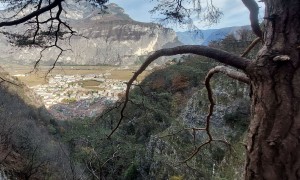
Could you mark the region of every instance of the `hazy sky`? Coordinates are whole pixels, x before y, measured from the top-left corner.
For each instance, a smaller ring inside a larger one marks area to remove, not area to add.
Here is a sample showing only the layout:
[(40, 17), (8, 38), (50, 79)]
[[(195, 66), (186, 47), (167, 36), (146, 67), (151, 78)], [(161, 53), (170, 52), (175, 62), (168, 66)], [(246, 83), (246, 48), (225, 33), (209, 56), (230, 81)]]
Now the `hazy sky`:
[[(195, 22), (199, 29), (217, 28), (233, 26), (237, 26), (248, 25), (250, 24), (249, 19), (249, 12), (243, 4), (241, 0), (213, 0), (215, 6), (221, 9), (223, 13), (220, 23), (213, 25), (209, 27), (206, 25), (198, 21)], [(110, 0), (109, 2), (115, 3), (124, 8), (126, 13), (130, 15), (131, 18), (138, 21), (147, 22), (154, 22), (157, 17), (151, 15), (149, 12), (154, 6), (155, 1), (151, 3), (150, 0)], [(261, 8), (260, 17), (263, 17), (263, 3), (258, 3)]]

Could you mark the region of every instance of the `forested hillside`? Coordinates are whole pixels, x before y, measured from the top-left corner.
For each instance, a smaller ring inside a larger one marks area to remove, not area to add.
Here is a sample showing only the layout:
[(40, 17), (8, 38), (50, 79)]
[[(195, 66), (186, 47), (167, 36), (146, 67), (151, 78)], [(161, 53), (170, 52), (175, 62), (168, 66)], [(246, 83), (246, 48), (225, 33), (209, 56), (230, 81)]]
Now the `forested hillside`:
[[(181, 162), (191, 155), (195, 147), (206, 141), (206, 132), (196, 132), (195, 137), (191, 128), (205, 126), (205, 119), (209, 104), (203, 82), (206, 73), (214, 64), (210, 60), (192, 56), (186, 56), (175, 61), (173, 65), (155, 71), (151, 74), (140, 84), (134, 88), (130, 95), (130, 101), (125, 113), (125, 118), (119, 130), (109, 140), (107, 136), (115, 126), (120, 116), (120, 102), (96, 119), (77, 120), (64, 124), (65, 131), (62, 135), (65, 142), (69, 144), (72, 150), (72, 159), (77, 162), (83, 164), (90, 178), (129, 179), (211, 179), (215, 176), (223, 177), (223, 173), (228, 174), (229, 178), (235, 175), (234, 169), (230, 170), (225, 168), (223, 172), (219, 171), (223, 165), (223, 160), (226, 154), (239, 151), (243, 152), (241, 144), (248, 122), (249, 111), (248, 100), (248, 90), (244, 85), (232, 80), (226, 80), (224, 76), (217, 76), (213, 83), (217, 104), (212, 121), (211, 130), (215, 138), (227, 139), (237, 150), (231, 149), (227, 144), (214, 142), (202, 148), (200, 152), (192, 159), (186, 163)], [(239, 168), (244, 160), (242, 154), (234, 154), (239, 156), (235, 162)], [(220, 87), (225, 87), (222, 91)]]
[[(115, 66), (135, 64), (140, 65), (126, 84), (125, 93), (110, 95), (119, 100), (96, 118), (82, 120), (57, 121), (49, 117), (31, 91), (6, 74), (0, 74), (1, 139), (1, 179), (38, 179), (232, 179), (263, 180), (300, 179), (300, 52), (300, 1), (292, 0), (250, 0), (232, 1), (196, 0), (160, 0), (140, 3), (139, 0), (126, 1), (123, 6), (143, 18), (147, 11), (158, 16), (160, 22), (176, 27), (196, 28), (219, 23), (222, 27), (230, 21), (236, 25), (250, 24), (252, 35), (245, 31), (240, 32), (240, 40), (233, 35), (225, 37), (222, 41), (213, 42), (207, 46), (201, 45), (179, 45), (174, 31), (149, 23), (130, 23), (132, 28), (127, 28), (128, 16), (123, 13), (122, 9), (114, 5), (113, 13), (117, 13), (117, 18), (125, 18), (121, 26), (104, 28), (105, 21), (97, 21), (108, 14), (98, 15), (109, 9), (108, 0), (40, 0), (34, 1), (0, 0), (2, 10), (0, 24), (1, 32), (7, 35), (9, 41), (2, 49), (1, 58), (6, 62), (14, 62), (14, 56), (24, 58), (24, 62), (34, 55), (30, 48), (37, 49), (33, 61), (35, 71), (44, 59), (51, 65), (49, 72), (63, 61), (67, 64), (83, 60), (90, 64), (96, 65), (108, 63)], [(99, 46), (88, 39), (79, 42), (81, 46), (73, 47), (72, 42), (90, 28), (85, 23), (89, 18), (92, 26), (97, 25), (98, 29), (87, 37), (107, 37), (102, 40), (104, 46)], [(154, 67), (161, 57), (170, 57), (170, 63), (165, 67), (156, 70), (140, 83), (136, 81), (139, 75)], [(91, 5), (98, 10), (90, 16), (82, 11), (71, 11), (72, 4), (84, 8), (83, 4)], [(67, 20), (68, 12), (75, 12), (74, 24)], [(159, 38), (161, 33), (170, 36), (171, 44)], [(89, 16), (80, 23), (75, 18), (83, 18), (82, 13)], [(98, 59), (102, 52), (107, 53), (102, 62)], [(21, 49), (11, 53), (10, 45)], [(216, 73), (222, 74), (239, 81), (232, 81)], [(118, 33), (111, 36), (102, 34), (109, 32)], [(75, 56), (63, 56), (74, 51)], [(116, 44), (117, 48), (110, 48), (110, 43)], [(116, 49), (121, 49), (125, 54), (117, 53)], [(91, 57), (83, 56), (86, 50)], [(184, 55), (192, 54), (206, 58)], [(204, 73), (205, 77), (205, 90), (203, 84)], [(92, 47), (98, 47), (93, 51), (89, 51)], [(133, 54), (139, 59), (131, 59)], [(172, 59), (176, 55), (183, 58)]]
[[(23, 179), (71, 179), (75, 178), (90, 179), (225, 179), (241, 178), (245, 155), (244, 154), (243, 137), (249, 122), (249, 90), (245, 85), (237, 81), (228, 79), (223, 75), (215, 75), (212, 82), (212, 87), (216, 104), (211, 121), (210, 131), (214, 139), (219, 139), (224, 142), (212, 142), (200, 148), (199, 152), (189, 159), (195, 150), (208, 140), (206, 131), (196, 131), (195, 128), (205, 128), (209, 103), (206, 90), (203, 82), (208, 70), (217, 65), (207, 58), (201, 58), (197, 56), (186, 55), (179, 58), (172, 59), (167, 65), (156, 69), (131, 91), (128, 105), (125, 110), (125, 118), (117, 132), (108, 140), (107, 135), (114, 129), (120, 117), (120, 108), (123, 102), (123, 98), (109, 108), (102, 114), (95, 118), (77, 119), (69, 121), (59, 121), (51, 117), (35, 95), (21, 83), (3, 72), (3, 75), (13, 83), (3, 82), (1, 86), (1, 115), (2, 125), (1, 138), (2, 142), (1, 147), (5, 153), (1, 155), (5, 176), (17, 177)], [(239, 53), (243, 50), (246, 43), (231, 36), (227, 36), (224, 40), (211, 43), (210, 45)], [(252, 34), (242, 31), (245, 38)]]
[(52, 136), (51, 133), (53, 134), (57, 125), (54, 119), (49, 114), (40, 100), (31, 90), (18, 80), (12, 77), (1, 68), (0, 76), (6, 80), (1, 82), (0, 87), (0, 151), (1, 149), (0, 160), (1, 165), (0, 178), (7, 179), (73, 179), (73, 177), (78, 177), (81, 172), (80, 168), (70, 163), (69, 156), (69, 152), (65, 145), (61, 144), (59, 136)]

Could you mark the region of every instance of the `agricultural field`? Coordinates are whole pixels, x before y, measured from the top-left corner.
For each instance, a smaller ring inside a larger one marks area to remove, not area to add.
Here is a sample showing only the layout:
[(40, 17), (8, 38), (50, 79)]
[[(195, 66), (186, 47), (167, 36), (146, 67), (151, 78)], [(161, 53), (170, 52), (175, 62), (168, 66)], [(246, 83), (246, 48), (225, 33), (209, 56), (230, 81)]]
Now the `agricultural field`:
[[(81, 75), (94, 74), (96, 75), (101, 74), (105, 74), (105, 78), (110, 79), (120, 80), (124, 81), (129, 80), (138, 67), (138, 66), (126, 68), (119, 67), (113, 66), (58, 66), (53, 69), (47, 76), (47, 74), (51, 66), (41, 66), (34, 71), (33, 66), (11, 65), (5, 65), (1, 66), (12, 75), (17, 77), (28, 86), (34, 86), (38, 85), (47, 84), (49, 77), (57, 74), (68, 75)], [(140, 82), (150, 72), (146, 70), (138, 79)], [(92, 84), (96, 82), (84, 82), (84, 86), (95, 86)]]

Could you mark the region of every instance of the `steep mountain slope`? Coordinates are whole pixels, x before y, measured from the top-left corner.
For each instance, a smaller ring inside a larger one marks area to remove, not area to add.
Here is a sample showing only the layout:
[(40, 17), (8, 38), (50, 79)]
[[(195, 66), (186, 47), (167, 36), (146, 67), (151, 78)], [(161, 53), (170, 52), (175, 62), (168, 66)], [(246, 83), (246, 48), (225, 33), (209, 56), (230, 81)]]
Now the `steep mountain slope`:
[(72, 172), (72, 167), (68, 159), (68, 151), (63, 144), (60, 143), (59, 139), (52, 137), (50, 133), (57, 130), (55, 121), (46, 110), (38, 97), (28, 88), (18, 80), (9, 76), (6, 72), (1, 69), (0, 72), (0, 76), (11, 82), (12, 83), (4, 82), (0, 83), (0, 168), (2, 178), (15, 179), (45, 179), (49, 178), (58, 179), (72, 179), (72, 176), (76, 176), (76, 174)]
[[(80, 36), (73, 36), (69, 47), (69, 42), (59, 43), (66, 49), (72, 49), (72, 51), (65, 51), (60, 61), (64, 64), (77, 64), (84, 65), (88, 64), (93, 65), (99, 64), (124, 65), (138, 63), (142, 60), (142, 56), (146, 55), (150, 52), (165, 47), (171, 47), (180, 44), (174, 31), (170, 29), (164, 28), (160, 25), (152, 23), (143, 23), (132, 20), (124, 11), (124, 10), (115, 4), (109, 4), (106, 14), (85, 1), (73, 2), (75, 1), (66, 1), (67, 5), (64, 17), (68, 22)], [(33, 49), (26, 48), (18, 49), (18, 53), (14, 47), (10, 52), (11, 47), (2, 36), (0, 43), (0, 49), (2, 56), (2, 61), (11, 62), (25, 63), (29, 64), (38, 59), (40, 50), (39, 48)], [(54, 62), (56, 51), (48, 51), (43, 53), (47, 63)], [(21, 29), (8, 28), (8, 30), (13, 32), (17, 31), (21, 31)], [(6, 51), (11, 53), (4, 52)]]
[(212, 29), (202, 30), (190, 31), (178, 32), (176, 33), (178, 37), (179, 41), (180, 41), (184, 44), (199, 45), (208, 45), (211, 41), (215, 41), (220, 40), (226, 37), (227, 35), (232, 34), (237, 38), (239, 38), (238, 31), (239, 31), (243, 29), (250, 29), (250, 26), (237, 26), (235, 27), (229, 27), (218, 29)]
[[(212, 178), (214, 172), (222, 160), (227, 149), (225, 144), (212, 142), (212, 146), (206, 146), (186, 165), (180, 162), (188, 157), (193, 151), (195, 147), (206, 141), (206, 132), (197, 132), (194, 142), (191, 127), (204, 127), (209, 103), (207, 99), (206, 91), (202, 82), (206, 73), (213, 65), (209, 59), (187, 56), (178, 63), (151, 73), (141, 84), (133, 89), (130, 95), (130, 101), (124, 113), (124, 119), (118, 131), (109, 140), (105, 137), (114, 128), (120, 117), (120, 107), (118, 103), (99, 118), (95, 120), (89, 118), (80, 121), (68, 122), (68, 130), (62, 135), (72, 148), (72, 154), (73, 160), (79, 163), (89, 164), (88, 168), (92, 170), (88, 177), (97, 177), (101, 179), (200, 179), (206, 180)], [(222, 76), (213, 81), (213, 89), (217, 102), (211, 122), (211, 132), (215, 138), (239, 141), (248, 121), (249, 106), (243, 105), (242, 101), (247, 94), (247, 88), (233, 80), (225, 80)], [(241, 122), (231, 127), (227, 126), (235, 121)], [(223, 118), (224, 114), (231, 118)]]
[[(210, 122), (210, 133), (216, 139), (227, 140), (234, 149), (228, 148), (228, 144), (220, 142), (213, 142), (209, 145), (202, 147), (199, 152), (187, 163), (181, 163), (186, 159), (202, 144), (206, 142), (208, 137), (205, 131), (193, 131), (192, 127), (199, 128), (205, 127), (209, 104), (207, 91), (202, 83), (209, 69), (217, 65), (210, 59), (197, 56), (182, 56), (177, 62), (172, 65), (156, 70), (148, 76), (137, 86), (131, 91), (129, 96), (130, 100), (124, 112), (124, 118), (120, 127), (110, 139), (106, 138), (119, 121), (122, 104), (122, 100), (109, 109), (97, 119), (86, 119), (82, 121), (68, 122), (67, 126), (68, 130), (63, 136), (73, 149), (71, 153), (74, 161), (81, 163), (88, 163), (92, 173), (87, 174), (91, 177), (95, 176), (105, 179), (109, 179), (113, 173), (114, 178), (121, 179), (204, 179), (243, 179), (242, 169), (245, 161), (245, 150), (243, 144), (244, 135), (249, 123), (250, 108), (249, 104), (249, 86), (226, 77), (222, 74), (214, 75), (211, 81), (212, 88), (216, 104)], [(226, 50), (238, 54), (246, 48), (249, 43), (242, 43), (245, 39), (238, 40), (230, 36), (214, 45)], [(238, 44), (239, 48), (235, 48), (232, 44)], [(232, 41), (228, 44), (228, 38)]]

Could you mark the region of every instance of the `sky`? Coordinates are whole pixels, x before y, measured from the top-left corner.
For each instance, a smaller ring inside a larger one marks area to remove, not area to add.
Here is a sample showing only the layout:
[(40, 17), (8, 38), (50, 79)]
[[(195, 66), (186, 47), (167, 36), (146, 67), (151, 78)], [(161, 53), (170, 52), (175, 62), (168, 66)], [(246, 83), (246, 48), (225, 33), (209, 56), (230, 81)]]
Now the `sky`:
[[(221, 18), (219, 23), (209, 26), (207, 24), (200, 22), (195, 17), (194, 24), (200, 29), (216, 29), (226, 27), (237, 26), (250, 25), (249, 16), (249, 12), (243, 4), (241, 0), (212, 0), (215, 6), (219, 8), (223, 12), (223, 16)], [(159, 16), (152, 15), (148, 12), (154, 7), (158, 0), (109, 0), (110, 3), (115, 3), (122, 7), (129, 16), (133, 19), (137, 21), (144, 22), (158, 22), (157, 19)], [(263, 16), (264, 4), (260, 2), (258, 2), (260, 9), (260, 14), (259, 16), (261, 20)], [(173, 25), (168, 25), (172, 28), (177, 31), (184, 31), (189, 30)], [(2, 4), (0, 4), (0, 9), (3, 9)]]
[[(241, 0), (213, 0), (214, 5), (220, 9), (224, 13), (219, 23), (209, 26), (208, 25), (198, 21), (195, 19), (194, 24), (200, 29), (209, 29), (236, 26), (250, 25), (249, 16), (249, 12), (247, 8), (243, 4)], [(157, 16), (152, 16), (149, 12), (154, 6), (156, 1), (144, 0), (110, 0), (109, 2), (118, 4), (120, 7), (124, 8), (126, 13), (133, 19), (137, 21), (146, 22), (156, 22)], [(262, 3), (257, 2), (260, 8), (260, 14), (259, 16), (261, 20), (263, 16), (263, 11), (264, 7)], [(185, 29), (178, 27), (172, 27), (177, 31), (184, 31)]]

